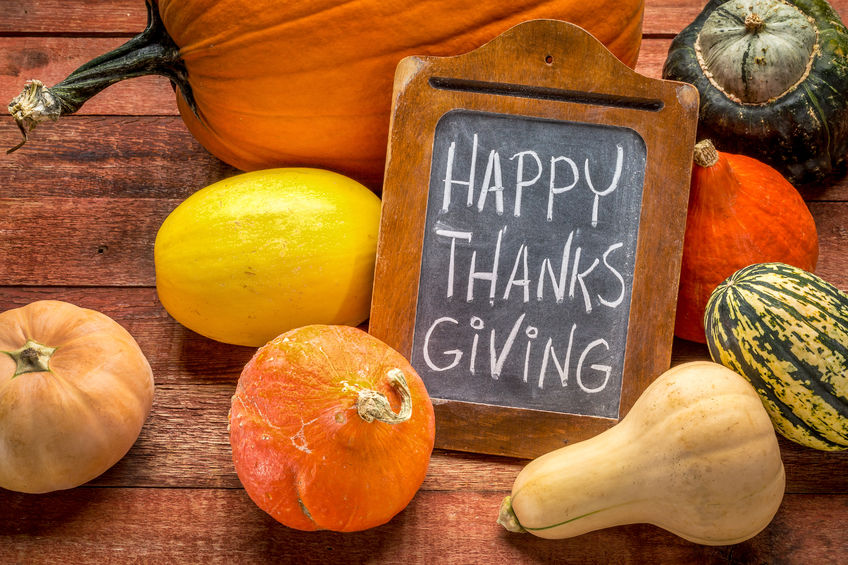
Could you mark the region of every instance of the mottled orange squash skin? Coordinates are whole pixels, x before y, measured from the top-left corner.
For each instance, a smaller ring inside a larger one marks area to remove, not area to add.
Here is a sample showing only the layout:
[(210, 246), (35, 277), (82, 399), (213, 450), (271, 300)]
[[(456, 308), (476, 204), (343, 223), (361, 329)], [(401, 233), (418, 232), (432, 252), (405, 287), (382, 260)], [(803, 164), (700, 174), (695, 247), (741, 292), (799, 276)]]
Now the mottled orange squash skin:
[[(384, 524), (408, 505), (425, 478), (434, 443), (435, 427), (433, 408), (425, 386), (404, 357), (379, 340), (361, 330), (346, 326), (315, 325), (288, 331), (259, 349), (241, 373), (230, 411), (230, 438), (236, 471), (249, 496), (262, 509), (284, 525), (301, 530), (357, 531)], [(396, 368), (404, 373), (411, 393), (412, 411), (410, 419), (398, 424), (362, 420), (355, 407), (358, 389), (365, 388), (384, 393), (397, 413), (401, 402), (396, 389), (388, 382), (387, 373)]]

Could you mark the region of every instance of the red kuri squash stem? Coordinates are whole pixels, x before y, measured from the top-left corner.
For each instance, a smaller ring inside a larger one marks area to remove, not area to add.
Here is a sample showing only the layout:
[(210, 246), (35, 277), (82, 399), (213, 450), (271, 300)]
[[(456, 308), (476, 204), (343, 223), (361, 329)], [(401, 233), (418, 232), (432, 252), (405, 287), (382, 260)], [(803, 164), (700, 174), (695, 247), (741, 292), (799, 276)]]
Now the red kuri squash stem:
[(405, 377), (402, 371), (398, 369), (390, 369), (387, 376), (390, 382), (397, 390), (401, 397), (401, 406), (397, 414), (393, 411), (387, 397), (381, 393), (370, 389), (358, 388), (358, 397), (356, 403), (357, 413), (364, 421), (369, 422), (377, 421), (392, 424), (402, 423), (410, 418), (412, 413), (412, 402), (411, 393)]
[(712, 167), (718, 162), (719, 158), (718, 152), (713, 144), (710, 140), (702, 140), (695, 145), (694, 152), (694, 161), (696, 165), (703, 167)]
[(22, 142), (6, 152), (11, 153), (26, 144), (28, 132), (47, 119), (58, 120), (61, 116), (77, 112), (86, 101), (107, 87), (125, 79), (148, 75), (162, 75), (168, 78), (178, 87), (191, 108), (197, 113), (185, 66), (180, 56), (179, 49), (167, 32), (156, 7), (151, 0), (147, 0), (148, 22), (145, 31), (116, 49), (92, 60), (78, 68), (65, 79), (51, 88), (47, 88), (38, 80), (28, 82), (23, 92), (9, 103), (9, 111), (14, 118), (23, 136)]

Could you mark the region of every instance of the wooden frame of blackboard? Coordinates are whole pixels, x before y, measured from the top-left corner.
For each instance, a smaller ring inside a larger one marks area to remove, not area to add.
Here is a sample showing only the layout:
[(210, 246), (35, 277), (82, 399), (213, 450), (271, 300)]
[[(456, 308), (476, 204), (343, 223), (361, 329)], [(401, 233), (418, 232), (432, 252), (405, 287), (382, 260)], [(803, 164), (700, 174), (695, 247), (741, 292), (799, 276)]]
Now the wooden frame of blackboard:
[(536, 20), (518, 25), (473, 52), (454, 57), (408, 57), (399, 64), (395, 77), (392, 115), (383, 195), (383, 206), (369, 332), (411, 358), (416, 314), (435, 130), (442, 117), (458, 110), (566, 122), (626, 127), (643, 138), (647, 150), (622, 375), (618, 417), (597, 417), (433, 397), (437, 420), (436, 447), (531, 458), (558, 447), (592, 437), (619, 422), (650, 382), (670, 366), (674, 319), (698, 107), (698, 92), (690, 85), (644, 77), (621, 63), (596, 39), (577, 26), (556, 20)]

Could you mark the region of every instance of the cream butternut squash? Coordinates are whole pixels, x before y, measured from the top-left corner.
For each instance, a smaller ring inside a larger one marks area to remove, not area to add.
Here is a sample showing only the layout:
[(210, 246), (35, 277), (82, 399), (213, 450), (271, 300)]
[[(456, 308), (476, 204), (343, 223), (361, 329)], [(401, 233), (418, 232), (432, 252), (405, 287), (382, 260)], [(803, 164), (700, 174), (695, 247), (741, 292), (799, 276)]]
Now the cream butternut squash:
[(565, 538), (612, 526), (635, 523), (651, 523), (695, 543), (710, 545), (729, 545), (749, 539), (768, 526), (782, 500), (786, 481), (775, 432), (754, 388), (740, 375), (715, 363), (700, 361), (683, 364), (664, 373), (646, 390), (619, 424), (591, 439), (561, 448), (535, 459), (519, 473), (510, 496), (503, 501), (498, 522), (511, 531), (526, 531), (543, 538)]

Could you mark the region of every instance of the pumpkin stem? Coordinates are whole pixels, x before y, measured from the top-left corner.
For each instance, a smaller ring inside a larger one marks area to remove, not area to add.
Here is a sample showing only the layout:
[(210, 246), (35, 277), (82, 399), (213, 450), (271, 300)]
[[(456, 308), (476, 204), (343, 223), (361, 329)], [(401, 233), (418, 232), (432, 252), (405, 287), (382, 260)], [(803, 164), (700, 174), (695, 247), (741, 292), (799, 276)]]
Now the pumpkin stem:
[(22, 142), (6, 151), (10, 153), (22, 147), (27, 141), (28, 132), (47, 119), (55, 121), (62, 116), (76, 112), (89, 99), (110, 85), (125, 79), (154, 74), (166, 76), (179, 89), (192, 111), (197, 114), (194, 98), (189, 84), (187, 71), (179, 53), (179, 48), (168, 34), (156, 7), (151, 0), (146, 0), (148, 19), (147, 27), (143, 32), (118, 48), (81, 66), (52, 88), (44, 87), (42, 82), (35, 80), (29, 81), (21, 94), (12, 100), (8, 108), (23, 136)]
[(3, 351), (14, 360), (16, 364), (16, 368), (12, 378), (16, 377), (22, 374), (34, 372), (48, 372), (50, 359), (57, 348), (49, 347), (38, 343), (32, 340), (27, 340), (23, 347), (14, 351)]
[(714, 166), (719, 161), (719, 156), (717, 151), (712, 142), (708, 138), (697, 143), (694, 149), (694, 161), (696, 165), (706, 168)]
[(412, 413), (412, 404), (411, 393), (403, 372), (399, 369), (395, 368), (388, 371), (388, 378), (390, 382), (398, 391), (401, 397), (401, 406), (397, 414), (393, 411), (387, 397), (381, 393), (370, 389), (359, 389), (356, 404), (357, 413), (364, 420), (369, 423), (375, 420), (386, 423), (393, 424), (401, 423), (409, 419)]

